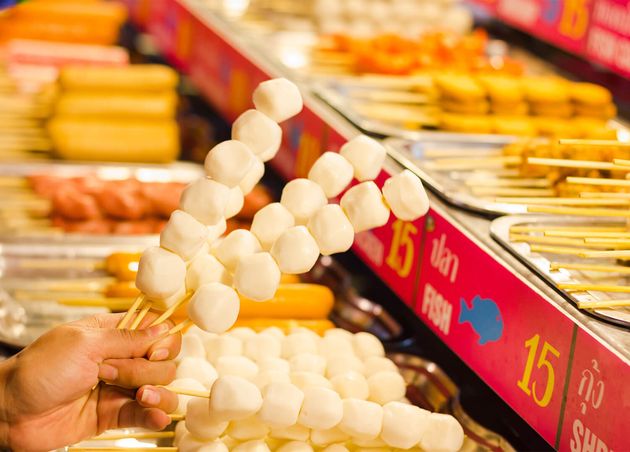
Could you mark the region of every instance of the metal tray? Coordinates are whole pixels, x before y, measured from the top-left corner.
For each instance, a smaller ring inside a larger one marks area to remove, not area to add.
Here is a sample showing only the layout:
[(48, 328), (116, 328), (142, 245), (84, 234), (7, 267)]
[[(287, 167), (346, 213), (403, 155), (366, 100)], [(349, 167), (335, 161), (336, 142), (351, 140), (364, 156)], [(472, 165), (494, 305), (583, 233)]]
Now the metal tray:
[(387, 355), (398, 365), (404, 379), (407, 383), (407, 397), (413, 404), (430, 411), (447, 413), (453, 415), (461, 424), (466, 435), (462, 451), (514, 451), (515, 449), (500, 435), (487, 429), (467, 415), (460, 402), (459, 389), (437, 364), (417, 356), (401, 353)]
[[(106, 272), (94, 266), (113, 252), (139, 252), (148, 246), (157, 245), (159, 241), (158, 236), (140, 236), (123, 240), (119, 237), (107, 236), (86, 236), (78, 238), (50, 240), (45, 243), (32, 240), (16, 240), (11, 243), (0, 243), (0, 342), (15, 348), (23, 348), (55, 325), (98, 313), (107, 312), (105, 308), (64, 306), (51, 299), (33, 297), (27, 301), (17, 301), (13, 296), (16, 290), (34, 291), (43, 283), (49, 280), (90, 282), (107, 277)], [(76, 265), (63, 265), (71, 261), (76, 261)]]
[(491, 134), (470, 134), (424, 129), (415, 129), (406, 128), (401, 124), (369, 118), (358, 111), (347, 94), (352, 82), (329, 81), (328, 83), (316, 83), (313, 87), (314, 93), (365, 133), (378, 135), (386, 137), (395, 137), (410, 140), (460, 141), (476, 143), (505, 143), (515, 140), (514, 136)]
[(471, 141), (460, 138), (454, 139), (451, 135), (449, 139), (440, 140), (433, 137), (425, 139), (412, 141), (402, 139), (392, 138), (385, 140), (385, 144), (391, 157), (404, 167), (413, 172), (425, 182), (431, 190), (449, 204), (468, 210), (490, 216), (527, 213), (526, 205), (499, 203), (478, 197), (465, 182), (471, 178), (487, 181), (496, 178), (497, 173), (491, 170), (475, 169), (463, 170), (439, 171), (432, 169), (429, 163), (430, 159), (425, 156), (425, 152), (430, 149), (434, 155), (441, 153), (450, 154), (455, 150), (464, 157), (468, 155), (478, 157), (488, 152), (495, 152), (517, 138), (509, 138), (484, 136), (486, 140)]
[[(544, 280), (566, 299), (577, 307), (577, 302), (588, 302), (627, 298), (621, 293), (589, 291), (585, 292), (568, 292), (558, 287), (558, 283), (608, 283), (624, 285), (630, 284), (627, 276), (620, 275), (608, 278), (615, 280), (603, 282), (601, 277), (595, 281), (596, 275), (592, 272), (562, 269), (555, 271), (550, 270), (550, 263), (555, 260), (585, 264), (593, 263), (602, 264), (615, 264), (615, 259), (588, 259), (562, 254), (562, 258), (554, 259), (554, 254), (533, 252), (529, 244), (524, 242), (514, 242), (510, 240), (510, 228), (517, 225), (522, 226), (528, 225), (546, 227), (551, 230), (555, 226), (626, 226), (625, 222), (610, 220), (604, 221), (600, 218), (544, 216), (520, 216), (516, 215), (499, 218), (491, 223), (490, 234), (496, 241)], [(630, 308), (603, 308), (583, 311), (591, 316), (623, 328), (630, 329)]]
[[(142, 182), (172, 182), (187, 183), (196, 179), (204, 174), (202, 166), (193, 163), (181, 162), (166, 165), (148, 164), (63, 162), (27, 163), (0, 163), (0, 182), (3, 182), (2, 178), (18, 179), (37, 174), (66, 178), (91, 176), (106, 181), (132, 179), (136, 179)], [(36, 222), (41, 222), (42, 227), (22, 228), (19, 223), (12, 225), (0, 218), (0, 225), (3, 229), (0, 233), (0, 241), (7, 242), (29, 238), (37, 240), (61, 237), (64, 241), (68, 236), (81, 243), (97, 234), (87, 234), (67, 232), (52, 227), (46, 214), (50, 204), (44, 198), (40, 198), (33, 192), (33, 197), (28, 198), (29, 203), (34, 204), (38, 214)], [(15, 204), (10, 206), (11, 215), (10, 220), (15, 220), (13, 214), (17, 214), (21, 217), (33, 219), (33, 212), (17, 197)], [(3, 189), (8, 193), (13, 193), (13, 189), (2, 185)], [(23, 190), (20, 186), (17, 196), (23, 196)], [(133, 235), (129, 237), (135, 239), (139, 235)], [(26, 189), (27, 197), (31, 192)], [(114, 234), (119, 238), (124, 235)], [(0, 199), (4, 192), (0, 191)]]

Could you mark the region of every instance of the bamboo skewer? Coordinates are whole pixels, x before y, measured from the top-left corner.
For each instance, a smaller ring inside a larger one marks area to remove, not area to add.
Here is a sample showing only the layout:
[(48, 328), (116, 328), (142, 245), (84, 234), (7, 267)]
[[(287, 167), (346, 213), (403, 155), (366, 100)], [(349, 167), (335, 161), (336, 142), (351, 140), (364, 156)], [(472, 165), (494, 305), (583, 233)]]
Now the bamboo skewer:
[(551, 226), (554, 231), (586, 231), (609, 232), (628, 232), (627, 228), (620, 226), (557, 226), (519, 225), (515, 225), (510, 228), (510, 232), (543, 232), (548, 231)]
[(589, 244), (578, 238), (555, 237), (526, 235), (516, 234), (510, 234), (510, 241), (515, 242), (537, 243), (540, 244), (556, 245), (599, 248), (611, 248), (606, 244), (601, 244), (597, 243), (593, 244)]
[(575, 270), (580, 270), (598, 272), (607, 272), (623, 274), (630, 275), (630, 267), (614, 265), (605, 265), (587, 264), (573, 263), (551, 262), (550, 265), (550, 270), (555, 271), (560, 269)]
[(184, 303), (189, 300), (192, 294), (187, 294), (184, 298), (170, 307), (165, 311), (148, 326), (154, 326), (159, 324), (165, 321)]
[(615, 140), (603, 140), (581, 139), (562, 139), (558, 140), (559, 145), (570, 146), (580, 145), (583, 146), (608, 147), (630, 147), (630, 143), (622, 142)]
[(630, 171), (629, 167), (620, 166), (610, 162), (580, 160), (564, 159), (529, 157), (527, 160), (528, 164), (558, 167), (573, 168), (598, 169), (601, 170), (613, 170)]
[(465, 185), (472, 187), (512, 187), (535, 188), (547, 188), (551, 186), (551, 181), (543, 178), (534, 179), (502, 178), (491, 178), (471, 177), (464, 181)]
[(145, 317), (152, 307), (153, 303), (151, 301), (147, 301), (132, 323), (129, 329), (132, 330), (136, 330), (137, 328)]
[(451, 157), (456, 157), (463, 158), (470, 157), (471, 153), (476, 157), (482, 156), (487, 157), (491, 156), (494, 157), (498, 157), (503, 155), (500, 149), (485, 148), (470, 150), (472, 149), (450, 148), (429, 148), (421, 151), (424, 158), (431, 159)]
[(556, 190), (548, 188), (521, 188), (499, 187), (471, 187), (471, 191), (476, 195), (481, 196), (506, 197), (551, 197), (556, 195)]
[(583, 250), (579, 255), (580, 257), (587, 258), (603, 258), (626, 259), (630, 259), (630, 250), (623, 250), (601, 251), (587, 250)]
[(580, 198), (590, 198), (588, 199), (597, 198), (609, 198), (626, 199), (630, 199), (630, 193), (624, 192), (582, 192), (579, 194)]
[(132, 305), (135, 300), (134, 298), (61, 298), (56, 301), (60, 304), (67, 306), (79, 306), (100, 307), (104, 307), (114, 311), (127, 311)]
[(519, 204), (544, 205), (588, 206), (596, 206), (600, 205), (605, 206), (626, 206), (630, 207), (630, 199), (619, 199), (615, 198), (611, 199), (599, 198), (576, 198), (554, 197), (545, 197), (541, 198), (529, 197), (498, 197), (494, 199), (496, 203)]
[(579, 309), (597, 309), (602, 308), (625, 307), (630, 307), (630, 299), (620, 299), (618, 300), (607, 300), (588, 302), (577, 302)]
[(574, 184), (589, 185), (612, 186), (626, 187), (630, 187), (630, 180), (622, 179), (600, 178), (578, 177), (570, 176), (566, 178), (567, 183)]
[(616, 165), (622, 166), (625, 167), (630, 167), (630, 160), (624, 159), (613, 159), (613, 163)]
[(558, 288), (574, 291), (596, 291), (607, 292), (626, 293), (630, 293), (630, 286), (610, 285), (606, 285), (583, 283), (557, 283)]
[(587, 249), (581, 248), (574, 248), (558, 246), (541, 245), (535, 244), (531, 244), (530, 247), (531, 252), (547, 253), (558, 254), (563, 254), (567, 255), (582, 256), (586, 252), (592, 251)]
[(174, 334), (187, 328), (193, 325), (193, 323), (191, 319), (187, 318), (187, 319), (183, 321), (169, 330), (169, 334)]
[(630, 232), (624, 232), (600, 231), (602, 232), (594, 231), (567, 231), (552, 230), (548, 231), (545, 231), (543, 235), (548, 236), (569, 237), (586, 238), (593, 237), (606, 238), (626, 238), (630, 239)]
[(144, 294), (140, 294), (135, 300), (127, 312), (121, 320), (117, 326), (117, 329), (124, 329), (127, 324), (130, 320), (133, 315), (146, 298)]
[(435, 159), (425, 163), (426, 167), (435, 170), (440, 171), (463, 170), (493, 168), (501, 168), (512, 165), (517, 165), (521, 163), (521, 156), (502, 155), (500, 156), (493, 156), (485, 158), (451, 158)]
[(192, 397), (209, 398), (211, 393), (207, 392), (190, 389), (181, 388), (166, 386), (162, 386), (166, 389), (176, 394), (190, 396)]
[(630, 246), (630, 239), (624, 238), (618, 238), (596, 237), (587, 237), (583, 239), (585, 243), (607, 245), (612, 247), (617, 246)]
[(186, 419), (184, 414), (168, 414), (168, 416), (171, 420), (173, 422), (178, 422)]
[(174, 438), (176, 432), (170, 431), (166, 432), (162, 431), (160, 432), (136, 432), (104, 434), (89, 439), (89, 441), (105, 441), (125, 439), (157, 439)]
[(526, 211), (533, 213), (545, 213), (563, 215), (591, 216), (612, 217), (630, 217), (630, 209), (616, 209), (594, 208), (566, 207), (538, 206), (528, 206)]

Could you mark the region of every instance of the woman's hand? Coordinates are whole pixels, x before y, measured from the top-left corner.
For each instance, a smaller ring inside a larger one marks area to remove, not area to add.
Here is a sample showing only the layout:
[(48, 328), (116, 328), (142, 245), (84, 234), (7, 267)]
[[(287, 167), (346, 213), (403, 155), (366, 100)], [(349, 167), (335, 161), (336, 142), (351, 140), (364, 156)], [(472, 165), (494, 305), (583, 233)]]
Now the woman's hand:
[[(171, 421), (167, 415), (177, 407), (177, 396), (165, 389), (145, 385), (166, 385), (174, 379), (176, 366), (172, 359), (179, 353), (181, 335), (168, 335), (169, 323), (135, 331), (115, 329), (122, 315), (110, 314), (97, 316), (60, 326), (48, 332), (17, 355), (0, 364), (0, 444), (16, 450), (51, 450), (94, 436), (108, 429), (137, 426), (155, 430), (164, 429)], [(156, 316), (147, 316), (143, 323), (148, 325)]]

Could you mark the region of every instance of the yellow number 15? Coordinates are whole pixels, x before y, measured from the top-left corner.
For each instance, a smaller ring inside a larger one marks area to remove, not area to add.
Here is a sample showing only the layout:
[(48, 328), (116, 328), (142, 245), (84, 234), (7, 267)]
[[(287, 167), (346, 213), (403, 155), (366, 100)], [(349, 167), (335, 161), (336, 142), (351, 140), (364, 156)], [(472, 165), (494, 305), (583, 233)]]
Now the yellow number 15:
[(534, 363), (540, 340), (540, 335), (537, 334), (525, 342), (525, 347), (529, 349), (527, 360), (522, 378), (517, 382), (517, 386), (525, 392), (529, 396), (531, 396), (536, 404), (542, 407), (546, 407), (550, 402), (552, 397), (555, 384), (555, 373), (554, 368), (547, 355), (550, 354), (557, 358), (561, 357), (559, 351), (550, 344), (545, 341), (540, 352), (536, 365), (538, 369), (545, 368), (547, 372), (547, 378), (544, 391), (541, 399), (537, 395), (536, 386), (536, 381), (532, 382), (530, 390), (530, 381)]
[[(386, 264), (390, 267), (402, 278), (409, 276), (413, 265), (415, 250), (413, 238), (418, 233), (418, 229), (411, 223), (400, 220), (396, 220), (392, 225), (393, 233), (392, 241), (389, 253), (386, 259)], [(404, 257), (401, 256), (401, 252), (404, 248)]]

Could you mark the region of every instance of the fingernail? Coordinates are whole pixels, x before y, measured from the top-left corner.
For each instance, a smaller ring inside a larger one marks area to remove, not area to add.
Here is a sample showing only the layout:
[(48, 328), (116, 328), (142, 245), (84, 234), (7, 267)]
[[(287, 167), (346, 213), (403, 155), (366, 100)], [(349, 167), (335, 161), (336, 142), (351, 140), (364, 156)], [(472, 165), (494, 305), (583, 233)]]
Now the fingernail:
[(145, 389), (142, 394), (141, 399), (142, 402), (148, 405), (152, 405), (155, 406), (159, 404), (160, 400), (160, 396), (158, 392), (149, 389)]
[(153, 351), (149, 357), (150, 362), (151, 361), (160, 361), (165, 360), (167, 359), (169, 355), (169, 351), (166, 349), (158, 349), (154, 351)]
[(100, 379), (106, 381), (111, 381), (109, 382), (115, 381), (118, 377), (118, 370), (116, 367), (106, 364), (99, 364), (99, 373), (98, 375)]
[(161, 324), (150, 327), (147, 331), (150, 337), (159, 337), (164, 335), (168, 333), (169, 329), (170, 329), (168, 324), (166, 323), (161, 323)]

